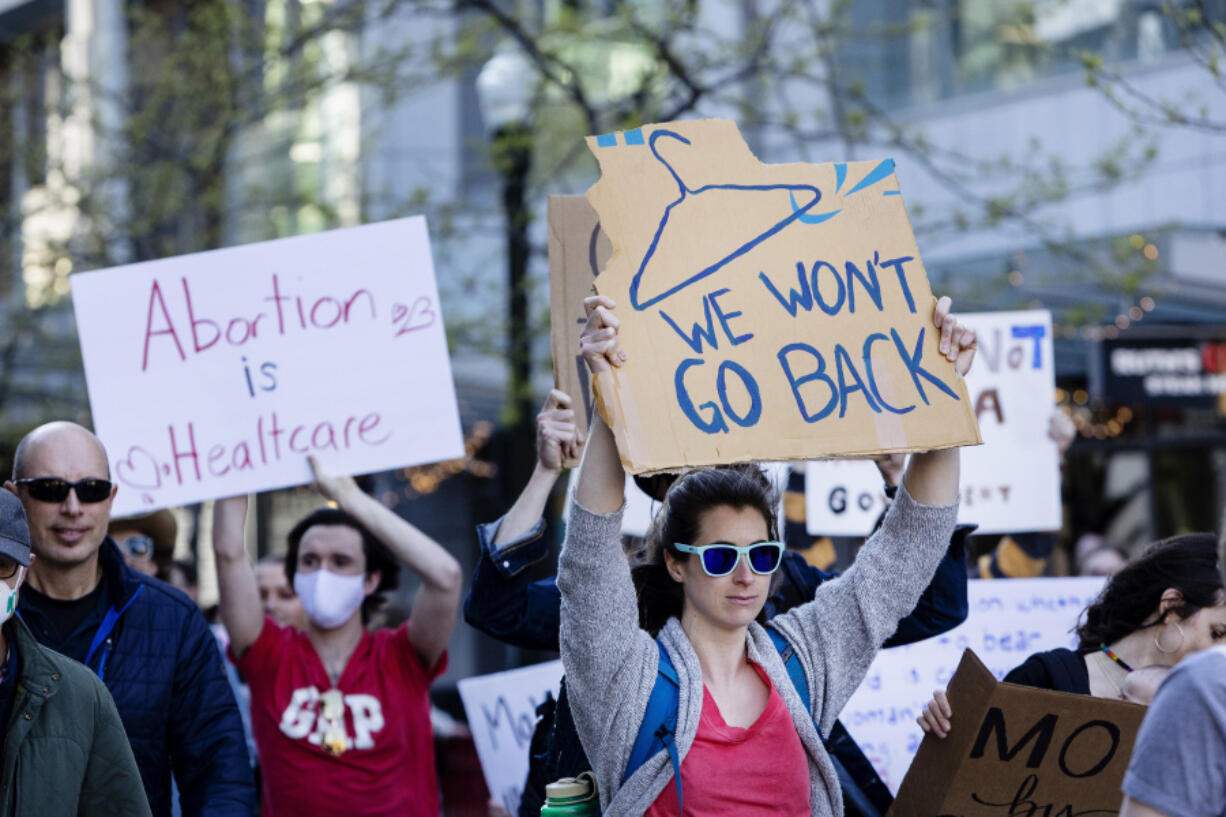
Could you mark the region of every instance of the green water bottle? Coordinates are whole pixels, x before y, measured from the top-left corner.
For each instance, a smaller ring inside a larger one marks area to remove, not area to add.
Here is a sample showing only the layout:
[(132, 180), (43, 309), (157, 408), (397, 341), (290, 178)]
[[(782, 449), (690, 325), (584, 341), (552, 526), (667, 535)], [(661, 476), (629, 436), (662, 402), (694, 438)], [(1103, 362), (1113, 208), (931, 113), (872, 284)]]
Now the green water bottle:
[(591, 772), (585, 772), (575, 778), (564, 778), (546, 785), (546, 801), (541, 810), (541, 817), (600, 817), (600, 809), (594, 777)]

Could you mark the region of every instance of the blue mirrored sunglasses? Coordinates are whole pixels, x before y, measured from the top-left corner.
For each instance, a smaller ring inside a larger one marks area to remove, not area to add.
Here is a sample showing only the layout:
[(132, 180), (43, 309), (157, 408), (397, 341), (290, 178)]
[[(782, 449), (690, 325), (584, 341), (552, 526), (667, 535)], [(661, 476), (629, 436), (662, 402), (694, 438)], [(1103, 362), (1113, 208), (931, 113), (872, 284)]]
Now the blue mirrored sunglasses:
[(784, 544), (777, 542), (762, 542), (745, 546), (737, 546), (725, 543), (717, 543), (700, 546), (695, 546), (678, 543), (673, 544), (679, 551), (699, 555), (703, 571), (711, 577), (721, 577), (732, 573), (740, 557), (744, 555), (751, 570), (758, 575), (769, 575), (777, 570), (781, 562)]

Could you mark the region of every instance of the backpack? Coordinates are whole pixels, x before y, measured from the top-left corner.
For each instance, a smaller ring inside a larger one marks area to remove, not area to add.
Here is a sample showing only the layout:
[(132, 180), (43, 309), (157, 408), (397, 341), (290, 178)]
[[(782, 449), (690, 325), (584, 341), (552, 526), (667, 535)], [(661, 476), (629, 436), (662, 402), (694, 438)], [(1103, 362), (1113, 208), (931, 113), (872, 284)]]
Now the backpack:
[(519, 817), (539, 817), (546, 798), (545, 786), (563, 777), (576, 777), (592, 768), (580, 742), (570, 709), (566, 678), (562, 677), (557, 701), (549, 694), (536, 711), (537, 722), (530, 744), (529, 770), (522, 794)]
[[(662, 644), (657, 640), (659, 655), (658, 673), (649, 698), (644, 718), (635, 740), (623, 779), (623, 784), (650, 758), (663, 749), (667, 750), (672, 764), (680, 811), (684, 813), (682, 796), (681, 763), (675, 740), (675, 734), (679, 705), (679, 681), (675, 668)], [(811, 713), (810, 692), (803, 668), (790, 643), (774, 628), (767, 626), (766, 631), (780, 655), (791, 683), (799, 695), (806, 711)], [(851, 780), (845, 769), (831, 756), (844, 786)]]

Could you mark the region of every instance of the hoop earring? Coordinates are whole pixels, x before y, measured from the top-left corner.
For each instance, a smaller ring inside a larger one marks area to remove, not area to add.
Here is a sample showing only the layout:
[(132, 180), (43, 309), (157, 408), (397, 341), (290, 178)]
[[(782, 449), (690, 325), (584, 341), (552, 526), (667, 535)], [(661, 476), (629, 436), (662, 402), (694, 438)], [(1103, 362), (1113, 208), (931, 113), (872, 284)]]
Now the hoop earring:
[(1180, 636), (1180, 641), (1176, 648), (1166, 649), (1162, 646), (1160, 639), (1160, 633), (1154, 636), (1154, 642), (1158, 651), (1163, 654), (1172, 654), (1177, 652), (1183, 647), (1185, 640), (1185, 635), (1178, 622), (1171, 622), (1176, 629)]

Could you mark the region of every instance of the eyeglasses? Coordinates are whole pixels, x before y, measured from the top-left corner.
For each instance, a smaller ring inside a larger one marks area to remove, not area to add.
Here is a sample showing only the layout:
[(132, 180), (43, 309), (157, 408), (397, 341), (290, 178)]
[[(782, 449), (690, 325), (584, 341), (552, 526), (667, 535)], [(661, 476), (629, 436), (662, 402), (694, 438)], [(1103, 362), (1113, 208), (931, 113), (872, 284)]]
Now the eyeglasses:
[(132, 557), (139, 558), (147, 558), (153, 555), (155, 548), (155, 544), (152, 538), (146, 534), (138, 533), (133, 533), (123, 538), (121, 544)]
[(91, 504), (104, 501), (110, 497), (113, 483), (105, 479), (89, 478), (71, 482), (57, 477), (41, 477), (17, 480), (15, 484), (25, 485), (31, 497), (37, 501), (53, 503), (65, 502), (70, 491), (74, 490), (80, 503)]
[(751, 570), (758, 575), (769, 575), (776, 571), (780, 565), (784, 547), (781, 542), (762, 542), (745, 546), (737, 546), (725, 543), (696, 546), (674, 543), (675, 547), (680, 551), (699, 555), (702, 567), (707, 576), (720, 577), (733, 573), (740, 556), (744, 555)]
[(20, 565), (16, 560), (11, 557), (4, 554), (0, 554), (0, 579), (8, 579), (15, 575)]

